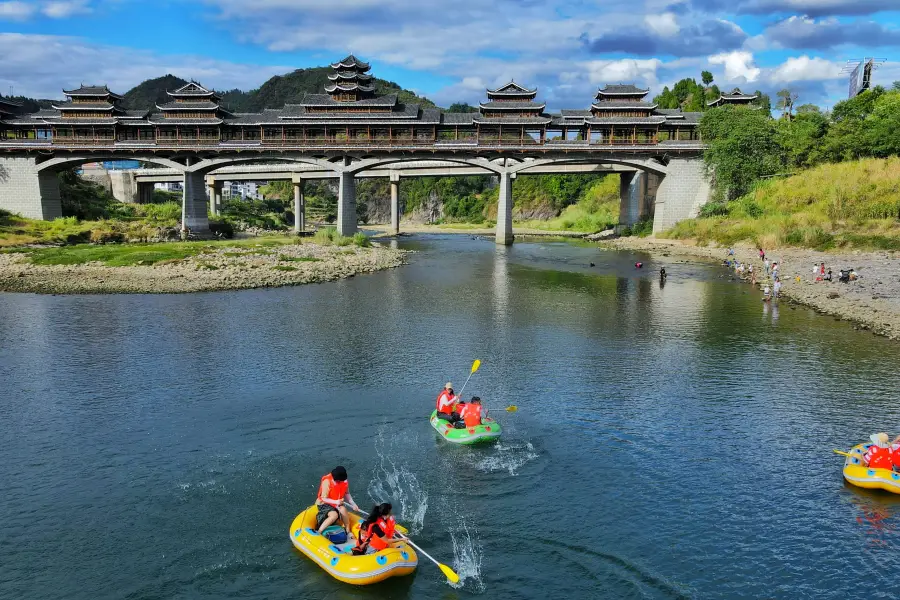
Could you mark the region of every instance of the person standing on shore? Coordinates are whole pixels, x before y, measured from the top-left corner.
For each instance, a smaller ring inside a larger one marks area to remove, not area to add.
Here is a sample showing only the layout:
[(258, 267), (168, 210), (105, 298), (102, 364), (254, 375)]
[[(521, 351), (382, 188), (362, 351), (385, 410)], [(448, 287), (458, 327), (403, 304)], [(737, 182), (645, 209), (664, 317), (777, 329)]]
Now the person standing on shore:
[(777, 262), (773, 262), (772, 265), (772, 275), (773, 279), (777, 280), (779, 276), (779, 266)]
[(764, 257), (763, 262), (763, 264), (765, 269), (765, 273), (767, 277), (768, 276), (770, 271), (770, 264), (768, 259)]
[(760, 259), (761, 260), (765, 262), (766, 258), (764, 250), (761, 247), (760, 249), (759, 247), (758, 252)]
[(748, 266), (748, 270), (751, 282), (751, 285), (756, 285), (756, 278), (752, 263)]
[(773, 289), (773, 297), (777, 300), (780, 296), (780, 294), (782, 283), (780, 279), (776, 277), (774, 282)]
[(813, 269), (812, 281), (814, 284), (817, 280), (819, 275), (819, 266), (816, 264), (814, 264)]

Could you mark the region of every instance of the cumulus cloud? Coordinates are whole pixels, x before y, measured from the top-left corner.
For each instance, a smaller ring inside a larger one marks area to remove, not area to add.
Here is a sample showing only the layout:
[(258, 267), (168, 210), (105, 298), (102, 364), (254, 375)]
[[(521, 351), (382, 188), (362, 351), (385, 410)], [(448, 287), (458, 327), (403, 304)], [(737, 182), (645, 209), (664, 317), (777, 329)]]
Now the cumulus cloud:
[(740, 27), (730, 21), (719, 19), (710, 19), (681, 26), (679, 35), (661, 36), (658, 31), (650, 27), (639, 29), (618, 29), (594, 38), (583, 35), (582, 40), (588, 50), (595, 53), (621, 52), (641, 56), (652, 56), (667, 55), (680, 57), (705, 55), (720, 50), (730, 50), (740, 48), (748, 36)]
[(88, 13), (92, 11), (88, 0), (51, 0), (39, 2), (32, 1), (28, 2), (17, 0), (11, 0), (4, 2), (0, 2), (0, 21), (5, 20), (23, 21), (31, 18), (39, 14), (52, 19), (61, 19), (68, 18), (74, 15)]
[(73, 15), (91, 12), (91, 8), (88, 4), (87, 0), (62, 0), (47, 2), (41, 7), (41, 13), (51, 18), (67, 18)]
[(822, 81), (826, 80), (841, 79), (845, 77), (841, 72), (843, 65), (818, 57), (805, 56), (788, 58), (784, 63), (771, 70), (768, 79), (775, 82)]
[(888, 28), (874, 21), (857, 21), (849, 23), (843, 23), (834, 18), (818, 20), (803, 16), (792, 16), (768, 28), (764, 33), (765, 37), (785, 48), (800, 49), (826, 49), (849, 44), (870, 47), (900, 46), (900, 31)]
[[(77, 87), (80, 83), (101, 85), (106, 83), (115, 91), (122, 93), (147, 79), (171, 73), (186, 79), (193, 78), (218, 89), (249, 88), (258, 86), (271, 76), (293, 70), (286, 66), (264, 66), (235, 63), (194, 56), (160, 56), (154, 53), (127, 48), (96, 45), (80, 38), (59, 36), (0, 33), (0, 56), (4, 57), (3, 68), (0, 72), (0, 89), (6, 90), (13, 86), (15, 93), (28, 96), (54, 99), (62, 97), (62, 88)], [(128, 56), (128, 61), (122, 61), (121, 56)]]
[(753, 54), (746, 51), (734, 51), (726, 53), (721, 53), (716, 55), (710, 56), (708, 60), (711, 65), (722, 65), (724, 68), (724, 74), (727, 81), (739, 83), (744, 82), (753, 82), (757, 80), (761, 73), (761, 69), (756, 66)]
[(27, 19), (33, 15), (36, 8), (34, 5), (19, 1), (9, 1), (7, 2), (0, 2), (0, 20), (23, 20)]
[(670, 9), (683, 11), (694, 10), (709, 12), (724, 11), (733, 13), (766, 15), (775, 14), (803, 14), (811, 17), (834, 16), (859, 16), (870, 15), (878, 12), (897, 9), (892, 2), (885, 0), (671, 0)]
[(680, 27), (674, 13), (669, 12), (660, 14), (649, 14), (644, 17), (644, 21), (650, 30), (663, 37), (671, 37), (679, 33)]

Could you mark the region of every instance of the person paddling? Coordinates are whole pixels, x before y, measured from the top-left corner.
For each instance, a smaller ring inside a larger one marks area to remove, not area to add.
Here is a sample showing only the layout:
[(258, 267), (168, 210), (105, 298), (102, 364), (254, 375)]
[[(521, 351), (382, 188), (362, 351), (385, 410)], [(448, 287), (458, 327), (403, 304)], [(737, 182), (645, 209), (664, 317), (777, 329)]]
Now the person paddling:
[(863, 456), (863, 465), (874, 469), (892, 469), (891, 450), (889, 436), (885, 433), (875, 433), (870, 438), (872, 444)]
[(480, 397), (474, 396), (470, 403), (464, 405), (460, 412), (460, 418), (463, 420), (466, 427), (475, 427), (481, 424), (482, 420), (482, 406)]
[(391, 514), (393, 506), (389, 503), (383, 503), (374, 506), (368, 517), (360, 525), (357, 545), (351, 550), (354, 555), (366, 554), (369, 548), (376, 552), (389, 548), (392, 544), (401, 542), (403, 540), (393, 540), (396, 526), (395, 518)]
[(320, 534), (339, 519), (347, 533), (351, 533), (350, 519), (345, 504), (358, 511), (359, 509), (349, 492), (349, 483), (346, 469), (342, 466), (337, 466), (329, 473), (322, 476), (316, 501), (318, 511), (316, 516), (317, 530)]
[(438, 396), (436, 401), (437, 417), (453, 423), (459, 420), (459, 415), (456, 411), (456, 406), (459, 398), (454, 394), (453, 385), (451, 382), (447, 382), (444, 388)]

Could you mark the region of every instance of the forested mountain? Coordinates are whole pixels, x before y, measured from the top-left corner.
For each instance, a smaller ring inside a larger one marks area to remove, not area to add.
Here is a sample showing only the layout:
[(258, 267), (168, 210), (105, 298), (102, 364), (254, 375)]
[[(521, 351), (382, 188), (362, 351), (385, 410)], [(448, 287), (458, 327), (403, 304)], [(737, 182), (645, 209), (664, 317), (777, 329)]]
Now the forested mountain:
[[(259, 112), (267, 108), (281, 108), (287, 103), (299, 102), (306, 93), (322, 93), (325, 85), (330, 82), (326, 77), (334, 71), (328, 67), (304, 68), (284, 75), (272, 77), (258, 89), (247, 91), (236, 89), (218, 92), (222, 98), (222, 105), (231, 112)], [(175, 90), (187, 83), (184, 79), (168, 74), (162, 77), (145, 81), (126, 93), (124, 97), (124, 104), (131, 109), (152, 108), (169, 100), (166, 92)], [(379, 95), (395, 93), (403, 103), (416, 102), (428, 107), (434, 107), (434, 103), (400, 87), (397, 83), (374, 77), (373, 82)]]
[(22, 96), (4, 96), (0, 95), (1, 98), (22, 104), (23, 106), (19, 111), (24, 114), (33, 113), (43, 108), (51, 108), (52, 102), (54, 101), (47, 99), (35, 99)]

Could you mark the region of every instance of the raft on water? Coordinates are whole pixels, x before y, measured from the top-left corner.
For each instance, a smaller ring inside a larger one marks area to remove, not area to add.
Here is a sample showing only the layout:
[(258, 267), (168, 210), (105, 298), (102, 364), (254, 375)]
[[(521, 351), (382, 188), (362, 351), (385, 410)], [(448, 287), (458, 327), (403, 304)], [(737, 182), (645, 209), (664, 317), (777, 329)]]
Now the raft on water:
[(430, 422), (433, 427), (446, 441), (457, 444), (472, 444), (492, 442), (500, 438), (502, 431), (501, 426), (497, 422), (490, 418), (486, 417), (482, 419), (482, 424), (475, 427), (469, 427), (458, 429), (446, 421), (437, 417), (437, 409), (431, 413)]
[(889, 469), (865, 467), (861, 459), (872, 444), (864, 443), (853, 447), (849, 452), (850, 456), (846, 456), (843, 471), (844, 479), (849, 483), (856, 486), (869, 489), (880, 489), (900, 495), (900, 474)]
[(411, 574), (417, 568), (417, 555), (411, 547), (405, 543), (374, 553), (356, 556), (351, 553), (356, 543), (361, 517), (350, 513), (353, 534), (344, 544), (334, 544), (326, 537), (316, 532), (316, 521), (317, 507), (313, 505), (299, 514), (291, 524), (289, 535), (293, 545), (333, 577), (343, 582), (355, 585), (366, 585), (376, 583), (391, 577)]

